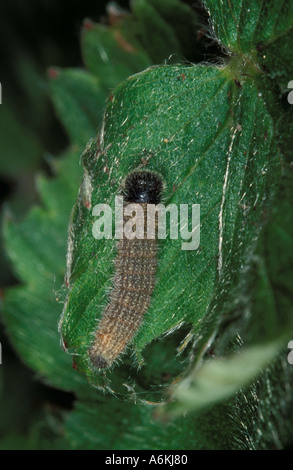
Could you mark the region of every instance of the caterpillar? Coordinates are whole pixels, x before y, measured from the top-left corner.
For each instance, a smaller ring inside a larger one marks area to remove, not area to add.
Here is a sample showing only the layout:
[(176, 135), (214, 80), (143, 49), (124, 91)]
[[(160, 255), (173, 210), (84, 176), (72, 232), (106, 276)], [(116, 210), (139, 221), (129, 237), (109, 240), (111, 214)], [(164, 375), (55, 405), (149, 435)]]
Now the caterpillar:
[[(155, 221), (155, 238), (147, 238), (147, 210), (149, 204), (157, 204), (161, 202), (163, 187), (163, 182), (160, 176), (153, 172), (145, 170), (135, 170), (126, 177), (122, 191), (124, 205), (124, 209), (128, 204), (135, 203), (142, 207), (144, 233), (142, 238), (127, 238), (124, 231), (123, 237), (117, 242), (117, 254), (115, 260), (114, 286), (110, 296), (109, 302), (104, 311), (92, 344), (88, 351), (91, 364), (100, 369), (104, 369), (109, 367), (125, 349), (133, 337), (142, 321), (144, 315), (148, 309), (156, 280), (157, 254), (157, 217)], [(131, 216), (124, 213), (123, 220), (124, 227)]]

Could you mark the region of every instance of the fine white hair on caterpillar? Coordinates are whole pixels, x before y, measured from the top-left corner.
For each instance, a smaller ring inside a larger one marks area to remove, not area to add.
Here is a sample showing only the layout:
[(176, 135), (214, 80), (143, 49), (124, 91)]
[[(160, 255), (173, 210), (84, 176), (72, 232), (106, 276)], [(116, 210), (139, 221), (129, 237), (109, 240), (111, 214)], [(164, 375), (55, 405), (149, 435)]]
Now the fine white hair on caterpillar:
[[(147, 209), (149, 204), (157, 204), (161, 202), (164, 185), (161, 177), (155, 172), (143, 170), (138, 170), (130, 173), (125, 179), (122, 192), (124, 197), (124, 205), (135, 203), (142, 207), (141, 215), (144, 226), (144, 237), (140, 239), (123, 237), (117, 244), (117, 252), (115, 263), (114, 287), (110, 295), (110, 300), (103, 313), (89, 351), (90, 360), (94, 367), (105, 369), (111, 365), (125, 349), (133, 337), (142, 321), (144, 315), (149, 307), (156, 280), (157, 254), (157, 219), (156, 223), (155, 238), (147, 239)], [(124, 225), (132, 216), (124, 214)]]

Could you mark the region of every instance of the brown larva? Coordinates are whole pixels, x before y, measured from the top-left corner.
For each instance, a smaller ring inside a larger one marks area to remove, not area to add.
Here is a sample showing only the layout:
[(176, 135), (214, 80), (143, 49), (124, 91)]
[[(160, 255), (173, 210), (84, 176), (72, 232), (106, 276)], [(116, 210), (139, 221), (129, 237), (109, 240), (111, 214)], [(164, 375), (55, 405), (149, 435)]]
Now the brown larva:
[[(154, 239), (148, 239), (146, 231), (147, 223), (147, 208), (149, 204), (160, 204), (163, 188), (162, 179), (156, 173), (149, 171), (134, 171), (128, 175), (125, 181), (123, 190), (124, 206), (133, 203), (139, 204), (143, 209), (144, 227), (144, 239), (133, 238), (129, 239), (124, 236), (117, 244), (117, 254), (115, 262), (115, 270), (114, 285), (109, 302), (104, 311), (92, 344), (89, 350), (89, 357), (94, 366), (101, 369), (109, 367), (124, 350), (135, 334), (149, 306), (156, 279), (157, 251), (157, 219)], [(131, 216), (124, 215), (124, 224), (129, 220)]]

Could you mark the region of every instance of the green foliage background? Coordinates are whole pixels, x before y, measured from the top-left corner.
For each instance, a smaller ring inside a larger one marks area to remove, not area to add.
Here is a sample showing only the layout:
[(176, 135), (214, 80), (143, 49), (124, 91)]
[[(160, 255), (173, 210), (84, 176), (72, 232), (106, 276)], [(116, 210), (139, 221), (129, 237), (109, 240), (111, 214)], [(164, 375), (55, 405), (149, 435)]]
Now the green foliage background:
[[(57, 125), (61, 145), (68, 143), (59, 158), (45, 158), (53, 178), (35, 172), (44, 140), (38, 140), (24, 128), (24, 119), (16, 122), (7, 108), (1, 115), (1, 146), (3, 173), (22, 181), (23, 167), (12, 165), (22, 153), (18, 143), (24, 138), (25, 158), (20, 159), (36, 183), (36, 190), (29, 199), (38, 201), (24, 218), (16, 217), (22, 207), (15, 196), (12, 208), (4, 210), (4, 242), (14, 272), (4, 277), (6, 286), (17, 280), (17, 285), (5, 289), (2, 315), (6, 334), (21, 360), (44, 386), (26, 377), (28, 403), (24, 406), (15, 392), (21, 379), (8, 364), (1, 366), (1, 396), (6, 398), (9, 388), (13, 391), (9, 407), (19, 406), (26, 424), (33, 396), (47, 396), (48, 386), (61, 391), (57, 393), (58, 410), (44, 406), (45, 398), (28, 426), (7, 425), (14, 411), (3, 410), (1, 448), (145, 449), (283, 449), (291, 444), (292, 395), (291, 390), (293, 369), (287, 362), (287, 343), (292, 337), (292, 151), (290, 143), (292, 107), (288, 104), (286, 87), (293, 75), (291, 57), (293, 9), (289, 3), (243, 1), (238, 2), (206, 0), (206, 12), (199, 8), (194, 11), (185, 3), (174, 0), (137, 0), (132, 2), (130, 12), (111, 13), (107, 25), (85, 20), (81, 33), (82, 67), (52, 67), (49, 72), (49, 92), (55, 111), (67, 134), (63, 136)], [(89, 367), (86, 353), (94, 327), (104, 305), (112, 274), (113, 245), (97, 243), (91, 236), (92, 217), (88, 208), (103, 200), (112, 203), (122, 178), (138, 165), (157, 170), (164, 175), (168, 202), (201, 203), (201, 246), (195, 253), (181, 251), (180, 240), (161, 244), (158, 282), (150, 309), (128, 352), (114, 368), (102, 375)], [(64, 283), (67, 230), (71, 210), (76, 200), (69, 229), (74, 235), (72, 262), (67, 277), (70, 291)], [(36, 122), (44, 122), (48, 112), (47, 101), (40, 102), (29, 86)], [(70, 354), (65, 354), (61, 348), (56, 325), (66, 301), (61, 330)], [(104, 137), (97, 140), (96, 135), (102, 124)]]

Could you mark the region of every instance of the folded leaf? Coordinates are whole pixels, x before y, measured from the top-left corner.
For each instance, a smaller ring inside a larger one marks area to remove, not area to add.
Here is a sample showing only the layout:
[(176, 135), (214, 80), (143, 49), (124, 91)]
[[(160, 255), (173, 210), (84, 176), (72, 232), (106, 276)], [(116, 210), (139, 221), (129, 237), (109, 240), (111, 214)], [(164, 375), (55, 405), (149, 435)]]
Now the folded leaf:
[[(87, 373), (93, 383), (104, 385), (108, 379), (89, 365), (88, 352), (96, 326), (107, 302), (112, 283), (115, 253), (115, 240), (96, 240), (92, 234), (93, 218), (92, 209), (97, 203), (109, 203), (114, 211), (114, 197), (119, 193), (119, 184), (132, 169), (145, 167), (161, 174), (166, 184), (165, 203), (184, 204), (200, 204), (201, 228), (201, 242), (198, 250), (182, 251), (182, 239), (160, 241), (157, 282), (151, 305), (133, 342), (138, 359), (151, 341), (187, 322), (196, 331), (209, 308), (213, 313), (213, 321), (209, 322), (202, 341), (214, 335), (221, 310), (212, 307), (223, 302), (237, 283), (253, 249), (263, 222), (261, 216), (268, 193), (273, 191), (272, 180), (278, 180), (278, 174), (275, 170), (278, 155), (275, 147), (272, 120), (254, 83), (245, 82), (240, 89), (231, 76), (228, 68), (165, 66), (156, 67), (131, 77), (117, 88), (106, 111), (102, 137), (98, 148), (94, 142), (84, 154), (84, 180), (78, 200), (72, 214), (69, 263), (67, 277), (70, 289), (61, 324), (61, 333), (67, 347), (76, 354), (76, 366)], [(144, 372), (149, 373), (147, 363)], [(173, 350), (174, 361), (177, 353)]]

